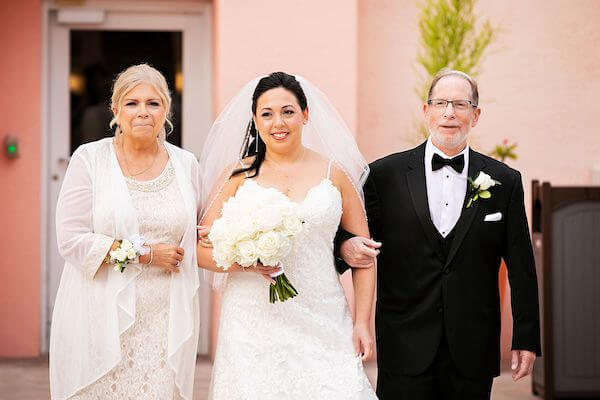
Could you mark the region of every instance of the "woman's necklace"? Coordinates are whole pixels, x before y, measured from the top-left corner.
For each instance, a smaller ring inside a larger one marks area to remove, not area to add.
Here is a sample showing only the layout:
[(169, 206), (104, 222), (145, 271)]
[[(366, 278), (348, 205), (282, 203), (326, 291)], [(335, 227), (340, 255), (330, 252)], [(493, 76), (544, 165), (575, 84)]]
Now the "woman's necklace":
[(127, 173), (128, 177), (132, 178), (140, 175), (146, 172), (151, 169), (154, 165), (156, 161), (158, 154), (158, 142), (156, 142), (156, 148), (152, 162), (149, 167), (148, 167), (140, 172), (133, 174), (130, 171), (126, 153), (124, 149), (124, 142), (121, 138), (121, 150), (123, 154), (123, 159)]
[[(285, 173), (285, 169), (277, 162), (269, 158), (268, 161), (272, 162), (277, 167), (276, 170), (279, 175), (283, 178), (284, 188), (282, 191), (285, 195), (289, 197), (290, 192), (293, 187), (293, 184), (291, 184), (289, 174)], [(306, 148), (304, 147), (302, 155), (299, 160), (293, 163), (293, 166), (299, 164), (303, 161), (306, 154)]]

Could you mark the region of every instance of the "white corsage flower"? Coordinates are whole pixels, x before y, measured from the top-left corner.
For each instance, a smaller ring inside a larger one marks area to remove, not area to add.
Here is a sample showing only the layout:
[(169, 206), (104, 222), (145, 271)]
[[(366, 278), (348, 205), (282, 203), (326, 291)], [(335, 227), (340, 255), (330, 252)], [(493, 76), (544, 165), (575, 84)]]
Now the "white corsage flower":
[(501, 183), (491, 178), (491, 176), (480, 171), (475, 179), (468, 177), (469, 190), (470, 196), (466, 208), (469, 208), (473, 202), (478, 200), (479, 198), (484, 199), (489, 199), (492, 195), (489, 189), (494, 186), (501, 185)]
[(122, 248), (117, 248), (119, 249), (110, 252), (111, 257), (116, 260), (122, 262), (124, 262), (127, 258), (127, 254), (126, 250)]
[(138, 256), (147, 254), (150, 250), (144, 246), (145, 240), (142, 236), (136, 235), (131, 240), (125, 239), (118, 241), (119, 245), (115, 250), (111, 250), (104, 262), (115, 263), (114, 270), (119, 272), (123, 272), (127, 265), (135, 260)]
[(137, 255), (135, 249), (131, 248), (132, 249), (127, 250), (127, 258), (132, 260), (136, 258)]

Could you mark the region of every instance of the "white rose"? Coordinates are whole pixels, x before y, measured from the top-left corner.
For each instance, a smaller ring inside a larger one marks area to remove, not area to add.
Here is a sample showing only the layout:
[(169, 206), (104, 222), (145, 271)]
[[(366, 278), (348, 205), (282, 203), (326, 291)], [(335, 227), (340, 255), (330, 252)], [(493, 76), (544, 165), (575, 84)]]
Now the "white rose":
[(131, 248), (132, 249), (127, 250), (127, 259), (132, 260), (134, 260), (135, 259), (137, 255), (135, 249)]
[(226, 221), (222, 218), (221, 218), (214, 221), (210, 229), (208, 236), (209, 239), (213, 244), (226, 239), (227, 235), (227, 226)]
[(302, 230), (303, 226), (302, 221), (298, 216), (294, 215), (283, 216), (283, 226), (284, 230), (287, 235), (294, 236), (298, 234)]
[(235, 236), (236, 240), (245, 240), (252, 239), (256, 232), (256, 228), (253, 220), (250, 215), (246, 215), (239, 220), (236, 224), (235, 230), (236, 232)]
[(272, 265), (274, 260), (272, 259), (277, 256), (281, 245), (282, 239), (281, 235), (275, 231), (271, 231), (263, 234), (259, 237), (257, 242), (256, 249), (258, 256), (263, 264), (268, 265)]
[(110, 252), (110, 256), (114, 259), (120, 262), (126, 261), (125, 260), (127, 256), (126, 251), (121, 248), (118, 249)]
[(488, 190), (490, 187), (495, 186), (496, 182), (495, 180), (491, 179), (492, 178), (488, 176), (488, 179), (485, 180), (482, 185), (482, 190)]
[(215, 244), (212, 252), (212, 256), (218, 266), (226, 270), (232, 265), (235, 260), (235, 256), (233, 244), (230, 242), (222, 241), (217, 244)]
[(125, 239), (123, 239), (120, 247), (126, 251), (134, 247), (133, 246), (133, 245), (129, 240)]
[(480, 172), (478, 176), (473, 183), (479, 190), (484, 191), (488, 190), (490, 187), (494, 186), (496, 182), (489, 175), (482, 172)]
[(236, 244), (236, 246), (240, 256), (240, 263), (243, 267), (247, 267), (256, 263), (258, 258), (257, 248), (254, 242), (250, 240), (245, 240)]

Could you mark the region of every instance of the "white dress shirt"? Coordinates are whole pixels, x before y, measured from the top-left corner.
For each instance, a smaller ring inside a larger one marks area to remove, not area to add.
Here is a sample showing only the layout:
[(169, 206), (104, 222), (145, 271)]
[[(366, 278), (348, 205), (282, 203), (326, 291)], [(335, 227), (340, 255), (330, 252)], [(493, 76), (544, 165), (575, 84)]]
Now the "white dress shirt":
[(426, 143), (424, 163), (425, 161), (425, 168), (427, 195), (431, 219), (438, 232), (445, 238), (456, 224), (461, 214), (467, 188), (467, 180), (469, 157), (469, 148), (468, 144), (462, 152), (457, 155), (463, 154), (465, 163), (462, 173), (459, 173), (449, 166), (444, 166), (436, 171), (432, 170), (432, 158), (435, 153), (446, 159), (454, 158), (446, 155), (433, 144), (430, 137)]

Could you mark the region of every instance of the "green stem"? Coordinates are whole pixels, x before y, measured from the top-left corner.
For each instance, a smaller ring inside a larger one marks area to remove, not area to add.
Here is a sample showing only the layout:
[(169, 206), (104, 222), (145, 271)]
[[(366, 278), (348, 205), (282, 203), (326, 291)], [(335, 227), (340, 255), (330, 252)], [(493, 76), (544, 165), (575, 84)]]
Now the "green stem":
[(284, 281), (286, 284), (296, 296), (298, 294), (297, 290), (295, 288), (288, 279), (285, 275), (283, 273)]

